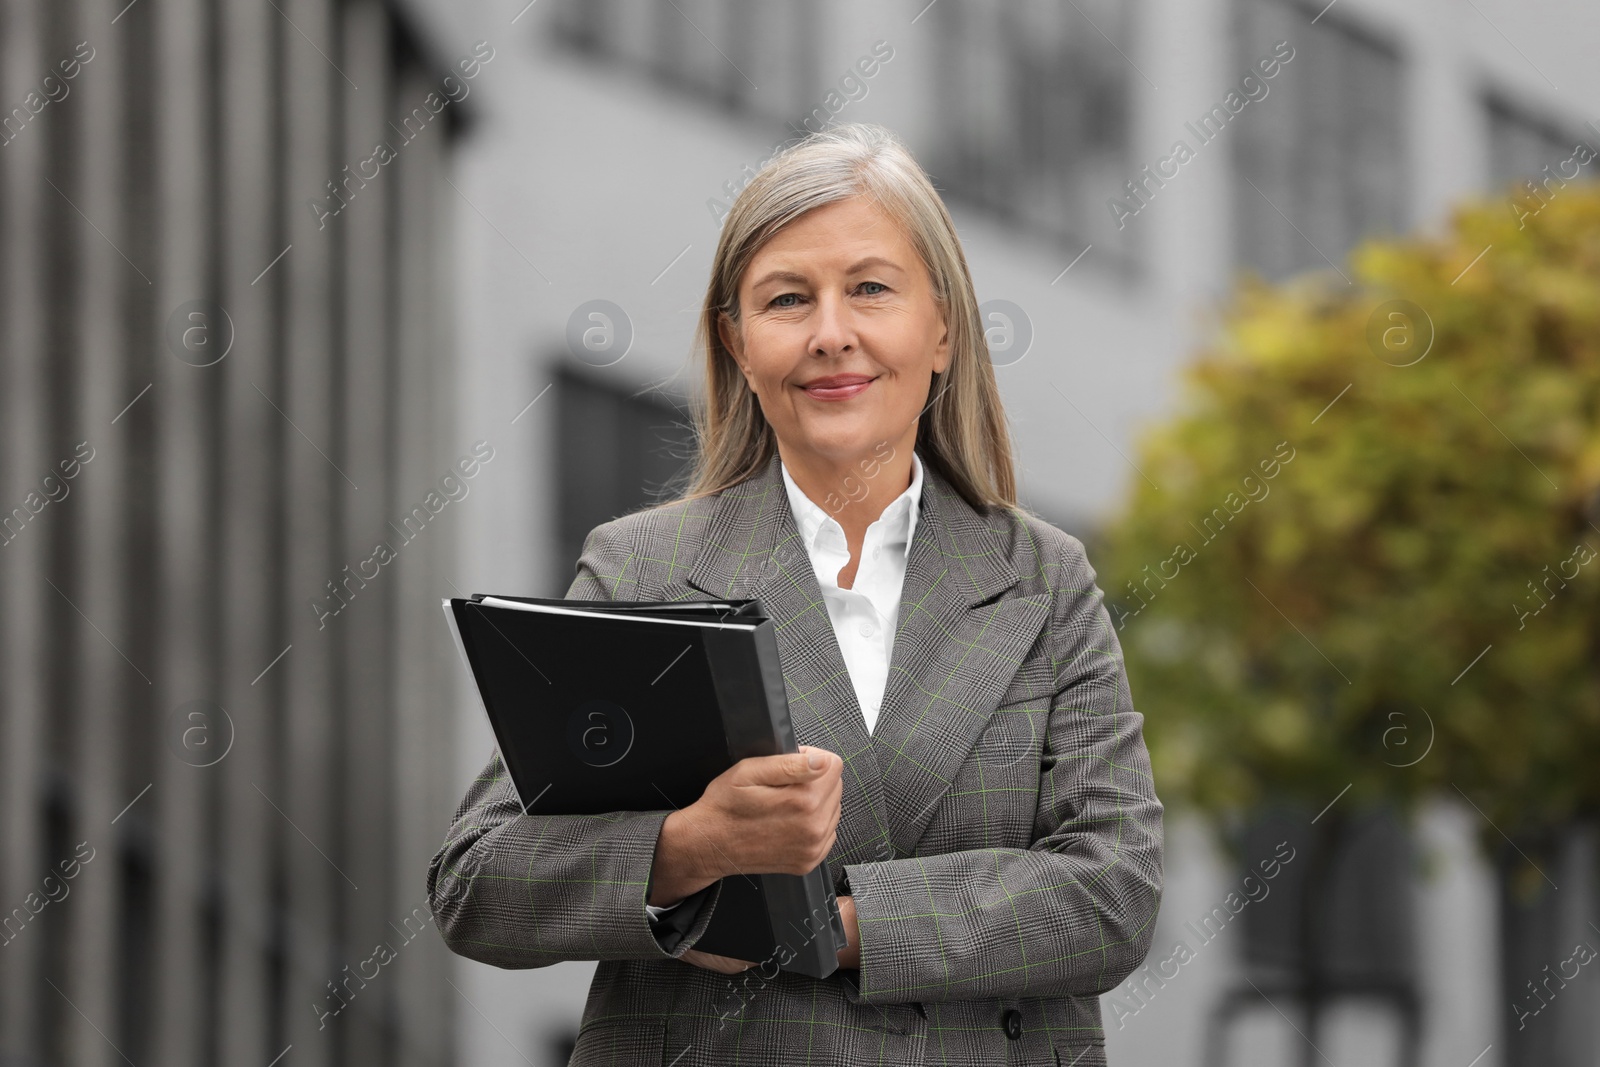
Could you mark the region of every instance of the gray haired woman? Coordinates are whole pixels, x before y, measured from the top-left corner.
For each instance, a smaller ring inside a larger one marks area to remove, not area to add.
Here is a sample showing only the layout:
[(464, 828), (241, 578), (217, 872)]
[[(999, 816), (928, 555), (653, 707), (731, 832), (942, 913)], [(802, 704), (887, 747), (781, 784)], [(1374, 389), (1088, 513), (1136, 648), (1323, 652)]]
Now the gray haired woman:
[[(497, 966), (526, 969), (568, 960), (598, 960), (572, 1064), (1104, 1064), (1099, 1000), (1144, 960), (1161, 896), (1162, 815), (1116, 637), (1081, 542), (1017, 506), (1009, 436), (967, 266), (949, 214), (921, 167), (886, 129), (855, 123), (810, 136), (771, 160), (741, 193), (723, 223), (696, 341), (705, 363), (695, 480), (684, 498), (605, 523), (588, 535), (569, 597), (624, 600), (760, 598), (775, 627), (800, 753), (739, 761), (682, 810), (566, 816), (524, 813), (498, 754), (470, 787), (428, 875), (435, 920), (452, 951)], [(695, 950), (728, 876), (807, 872), (826, 860), (849, 936), (836, 973), (822, 980)]]

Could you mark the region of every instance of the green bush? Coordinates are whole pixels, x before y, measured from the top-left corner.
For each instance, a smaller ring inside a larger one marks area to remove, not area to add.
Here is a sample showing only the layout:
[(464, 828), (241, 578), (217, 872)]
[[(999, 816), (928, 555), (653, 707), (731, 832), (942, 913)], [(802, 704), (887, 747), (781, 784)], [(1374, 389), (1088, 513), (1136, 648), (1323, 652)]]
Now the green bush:
[(1304, 278), (1277, 287), (1243, 278), (1211, 343), (1188, 371), (1179, 415), (1142, 437), (1130, 500), (1106, 531), (1100, 562), (1163, 796), (1215, 812), (1244, 809), (1274, 797), (1320, 808), (1353, 783), (1344, 803), (1408, 802), (1427, 791), (1465, 794), (1511, 835), (1600, 809), (1600, 378), (1600, 187), (1566, 185), (1535, 213), (1490, 200), (1458, 209), (1444, 237), (1366, 242), (1351, 256), (1350, 279)]

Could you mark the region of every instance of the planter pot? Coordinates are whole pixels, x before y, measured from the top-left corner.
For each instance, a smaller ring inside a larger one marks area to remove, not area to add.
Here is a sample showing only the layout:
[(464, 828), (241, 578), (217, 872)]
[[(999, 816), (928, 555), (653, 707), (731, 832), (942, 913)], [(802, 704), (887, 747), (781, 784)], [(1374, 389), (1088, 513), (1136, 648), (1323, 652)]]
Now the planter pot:
[[(1239, 914), (1241, 979), (1216, 1002), (1208, 1030), (1206, 1064), (1226, 1063), (1226, 1041), (1233, 1022), (1246, 1011), (1282, 1009), (1303, 1033), (1301, 1063), (1307, 1066), (1321, 1062), (1318, 1046), (1326, 1012), (1337, 1000), (1358, 999), (1383, 1003), (1396, 1013), (1401, 1024), (1400, 1064), (1417, 1062), (1422, 1022), (1416, 970), (1413, 880), (1414, 852), (1409, 832), (1395, 813), (1387, 809), (1334, 808), (1321, 814), (1285, 807), (1262, 810), (1234, 834), (1243, 887), (1266, 886)], [(1281, 866), (1266, 880), (1268, 858), (1276, 858)]]

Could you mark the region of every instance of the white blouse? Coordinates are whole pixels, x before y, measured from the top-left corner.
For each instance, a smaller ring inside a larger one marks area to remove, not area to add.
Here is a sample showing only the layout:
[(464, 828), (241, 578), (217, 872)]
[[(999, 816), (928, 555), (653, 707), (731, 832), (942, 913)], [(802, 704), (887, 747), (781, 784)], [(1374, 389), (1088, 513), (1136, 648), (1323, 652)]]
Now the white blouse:
[(910, 545), (917, 523), (923, 474), (920, 458), (913, 453), (911, 486), (890, 503), (866, 531), (857, 571), (851, 589), (840, 588), (837, 579), (840, 570), (849, 563), (849, 551), (841, 525), (803, 492), (779, 462), (789, 502), (818, 583), (869, 734), (875, 727), (888, 675)]
[[(923, 478), (921, 459), (912, 453), (912, 480), (907, 490), (891, 502), (866, 531), (860, 560), (851, 589), (840, 588), (837, 574), (849, 562), (849, 551), (841, 525), (801, 490), (779, 460), (791, 509), (819, 586), (869, 734), (875, 728), (887, 680), (909, 552), (918, 517)], [(651, 922), (679, 905), (661, 906), (645, 905)]]

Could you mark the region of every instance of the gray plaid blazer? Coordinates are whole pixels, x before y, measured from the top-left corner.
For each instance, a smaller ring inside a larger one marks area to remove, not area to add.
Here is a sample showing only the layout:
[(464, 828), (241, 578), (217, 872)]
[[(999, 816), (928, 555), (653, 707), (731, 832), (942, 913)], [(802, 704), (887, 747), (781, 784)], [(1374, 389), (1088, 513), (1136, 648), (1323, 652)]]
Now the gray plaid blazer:
[(532, 968), (570, 960), (598, 960), (571, 1065), (626, 1067), (822, 1064), (1104, 1065), (1099, 1000), (1140, 964), (1151, 942), (1161, 893), (1162, 807), (1154, 792), (1140, 715), (1131, 704), (1120, 648), (1080, 541), (1023, 512), (974, 510), (930, 464), (908, 563), (889, 678), (875, 734), (868, 734), (774, 458), (764, 472), (721, 494), (626, 516), (597, 527), (587, 538), (569, 598), (653, 600), (759, 597), (774, 620), (788, 698), (798, 740), (837, 752), (844, 760), (842, 813), (828, 869), (857, 904), (862, 966), (819, 981), (764, 965), (730, 978), (676, 959), (700, 936), (717, 904), (713, 886), (683, 935), (658, 940), (643, 905), (664, 810), (581, 816), (524, 815), (498, 752), (467, 792), (427, 877), (434, 922), (454, 953), (504, 968)]

